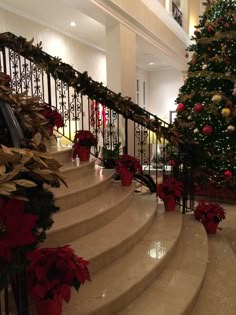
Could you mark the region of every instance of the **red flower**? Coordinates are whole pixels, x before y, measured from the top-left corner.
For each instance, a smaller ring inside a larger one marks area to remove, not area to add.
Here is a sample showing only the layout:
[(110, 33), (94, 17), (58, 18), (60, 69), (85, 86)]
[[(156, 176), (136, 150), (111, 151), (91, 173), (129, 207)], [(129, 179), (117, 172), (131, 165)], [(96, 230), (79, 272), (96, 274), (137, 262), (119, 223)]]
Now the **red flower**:
[(124, 169), (126, 169), (131, 172), (134, 173), (137, 171), (140, 172), (142, 172), (142, 168), (140, 163), (139, 160), (134, 157), (130, 155), (121, 155), (119, 160), (116, 161), (116, 170), (118, 174), (122, 173)]
[(171, 177), (163, 183), (158, 185), (157, 189), (157, 193), (158, 197), (164, 201), (168, 201), (167, 200), (172, 198), (177, 199), (181, 197), (183, 187), (182, 183), (176, 180), (175, 178)]
[(207, 201), (200, 201), (195, 209), (194, 214), (195, 218), (203, 223), (204, 226), (207, 226), (209, 222), (211, 222), (215, 224), (217, 224), (224, 219), (225, 219), (225, 212), (224, 210), (219, 204), (215, 203), (211, 203)]
[(89, 272), (87, 268), (88, 261), (82, 259), (82, 258), (75, 255), (73, 249), (68, 246), (62, 246), (64, 247), (52, 248), (48, 248), (36, 249), (28, 255), (29, 264), (27, 268), (27, 284), (31, 295), (35, 300), (46, 299), (52, 299), (56, 295), (61, 295), (66, 302), (69, 302), (71, 291), (71, 286), (78, 290), (81, 284), (90, 279)]
[(94, 146), (96, 146), (97, 142), (98, 142), (96, 137), (88, 130), (78, 130), (80, 131), (76, 131), (74, 139), (74, 143), (73, 148), (77, 148), (78, 145), (83, 146), (89, 147)]
[(17, 247), (32, 244), (36, 240), (36, 236), (31, 232), (35, 226), (39, 216), (24, 213), (25, 201), (15, 199), (11, 199), (7, 200), (0, 198), (0, 259), (1, 259), (7, 262), (11, 262), (12, 254), (12, 249)]
[(48, 120), (50, 135), (54, 134), (53, 133), (53, 130), (55, 126), (58, 128), (63, 127), (64, 125), (64, 123), (62, 115), (53, 107), (47, 104), (43, 104), (43, 111), (40, 113)]

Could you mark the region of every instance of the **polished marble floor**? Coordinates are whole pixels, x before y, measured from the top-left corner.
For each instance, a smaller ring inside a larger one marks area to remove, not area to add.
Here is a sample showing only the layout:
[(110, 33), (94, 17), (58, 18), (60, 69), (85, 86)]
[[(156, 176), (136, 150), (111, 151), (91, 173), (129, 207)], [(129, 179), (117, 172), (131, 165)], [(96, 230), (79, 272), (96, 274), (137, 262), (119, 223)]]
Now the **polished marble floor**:
[(226, 209), (226, 219), (220, 223), (222, 230), (217, 232), (217, 234), (208, 236), (209, 244), (208, 242), (209, 250), (209, 260), (206, 274), (199, 297), (190, 315), (236, 315), (236, 205), (226, 205), (220, 204)]

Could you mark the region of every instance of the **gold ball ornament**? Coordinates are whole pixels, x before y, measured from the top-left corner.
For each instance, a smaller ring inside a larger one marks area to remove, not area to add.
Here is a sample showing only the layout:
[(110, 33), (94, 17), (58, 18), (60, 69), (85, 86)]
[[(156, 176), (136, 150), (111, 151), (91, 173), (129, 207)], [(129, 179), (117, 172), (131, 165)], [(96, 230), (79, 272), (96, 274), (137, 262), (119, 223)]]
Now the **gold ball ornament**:
[(231, 125), (230, 124), (227, 128), (227, 131), (230, 132), (234, 132), (235, 130), (235, 126)]
[(225, 117), (229, 117), (231, 112), (229, 108), (223, 108), (221, 113), (223, 113), (221, 114)]
[(222, 100), (222, 96), (221, 95), (217, 95), (217, 94), (213, 96), (211, 100), (216, 103), (218, 103)]

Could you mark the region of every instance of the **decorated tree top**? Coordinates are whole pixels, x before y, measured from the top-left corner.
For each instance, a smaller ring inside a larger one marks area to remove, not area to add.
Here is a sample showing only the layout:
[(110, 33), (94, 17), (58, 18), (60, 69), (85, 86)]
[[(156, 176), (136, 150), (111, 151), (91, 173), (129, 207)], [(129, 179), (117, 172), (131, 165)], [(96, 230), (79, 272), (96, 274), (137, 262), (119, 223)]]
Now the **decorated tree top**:
[[(234, 187), (236, 183), (236, 70), (236, 0), (213, 0), (207, 2), (205, 13), (200, 17), (200, 21), (196, 28), (192, 38), (193, 44), (187, 49), (191, 55), (188, 63), (189, 67), (186, 81), (180, 90), (177, 100), (177, 116), (173, 128), (178, 131), (187, 143), (192, 143), (199, 144), (199, 149), (206, 154), (199, 155), (201, 159), (200, 163), (202, 171), (207, 175), (206, 178), (219, 185), (227, 183)], [(188, 58), (189, 53), (185, 56)]]

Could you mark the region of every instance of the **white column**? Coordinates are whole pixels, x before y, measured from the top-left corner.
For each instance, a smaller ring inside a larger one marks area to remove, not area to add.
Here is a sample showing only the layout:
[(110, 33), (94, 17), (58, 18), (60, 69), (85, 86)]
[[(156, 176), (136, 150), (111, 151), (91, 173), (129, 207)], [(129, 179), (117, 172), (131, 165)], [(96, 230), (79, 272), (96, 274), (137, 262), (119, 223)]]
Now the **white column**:
[[(106, 41), (107, 63), (107, 82), (108, 88), (112, 90), (117, 93), (121, 92), (122, 96), (127, 97), (125, 96), (131, 97), (132, 101), (136, 103), (136, 34), (125, 26), (120, 24), (117, 24), (112, 27), (109, 27), (106, 31)], [(129, 130), (130, 140), (128, 144), (129, 154), (133, 154), (133, 129), (129, 125)], [(124, 124), (121, 128), (121, 134), (124, 133)]]

